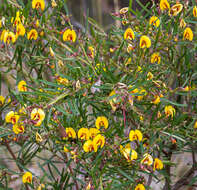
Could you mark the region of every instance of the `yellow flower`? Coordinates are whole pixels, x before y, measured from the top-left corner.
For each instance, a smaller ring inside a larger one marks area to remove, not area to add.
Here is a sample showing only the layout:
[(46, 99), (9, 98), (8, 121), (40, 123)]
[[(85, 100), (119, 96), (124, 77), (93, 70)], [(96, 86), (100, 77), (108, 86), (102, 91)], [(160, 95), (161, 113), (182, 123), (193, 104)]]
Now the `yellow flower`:
[(151, 56), (151, 63), (156, 63), (160, 64), (161, 60), (160, 54), (157, 52), (155, 54), (154, 52)]
[(197, 17), (197, 6), (194, 6), (193, 11), (193, 16), (196, 17)]
[(41, 37), (44, 36), (45, 32), (44, 34), (44, 31), (41, 31), (40, 34)]
[(2, 26), (2, 20), (0, 18), (0, 29)]
[(142, 72), (142, 68), (139, 66), (137, 66), (137, 72)]
[(143, 156), (143, 159), (141, 160), (141, 164), (150, 165), (148, 166), (152, 165), (153, 161), (153, 159), (151, 155), (147, 153), (146, 152)]
[(125, 7), (119, 10), (120, 15), (121, 14), (126, 14), (128, 11), (128, 7)]
[(166, 117), (172, 116), (171, 117), (173, 118), (175, 114), (176, 110), (175, 112), (174, 106), (173, 108), (170, 104), (169, 106), (165, 106), (165, 111)]
[(4, 29), (1, 34), (0, 40), (3, 41), (4, 39), (5, 33), (8, 32), (8, 31)]
[(32, 173), (28, 172), (26, 172), (22, 177), (23, 184), (24, 183), (31, 183), (32, 181)]
[(180, 23), (180, 27), (183, 28), (187, 27), (186, 26), (186, 21), (185, 23), (184, 19), (181, 19)]
[(38, 28), (40, 24), (38, 19), (37, 19), (35, 24), (36, 28)]
[(75, 30), (67, 29), (63, 34), (63, 41), (68, 41), (75, 42), (76, 40), (76, 36), (77, 38)]
[(143, 35), (142, 37), (141, 35), (140, 42), (140, 48), (150, 48), (151, 46), (151, 41), (149, 37), (145, 35)]
[(64, 152), (70, 152), (70, 151), (67, 146), (64, 146)]
[(27, 91), (26, 82), (23, 80), (19, 82), (18, 85), (18, 91), (21, 92), (26, 92)]
[(154, 100), (151, 102), (154, 104), (159, 104), (160, 102), (160, 97), (157, 95), (156, 95)]
[(41, 9), (43, 11), (45, 7), (45, 1), (43, 0), (32, 0), (32, 8), (34, 9), (38, 9), (36, 10)]
[[(129, 92), (132, 94), (138, 93), (140, 91), (138, 90), (140, 89), (136, 88), (131, 91)], [(134, 87), (131, 85), (129, 85), (129, 89), (132, 89)]]
[(183, 5), (179, 3), (176, 4), (170, 8), (169, 13), (170, 16), (176, 16), (182, 11), (183, 7)]
[(57, 76), (57, 78), (56, 79), (59, 84), (68, 85), (69, 82), (68, 79), (60, 77), (61, 76)]
[(120, 147), (120, 151), (123, 155), (123, 150), (127, 148), (130, 148), (131, 150), (131, 146), (130, 143), (127, 143), (124, 148), (121, 144)]
[(31, 113), (31, 120), (35, 121), (34, 122), (35, 127), (36, 126), (40, 126), (45, 117), (45, 114), (43, 110), (39, 108), (34, 108)]
[(125, 18), (122, 19), (122, 24), (125, 25), (129, 23), (129, 21)]
[(98, 134), (101, 132), (96, 128), (90, 128), (89, 130), (89, 134), (90, 138), (93, 138)]
[(8, 98), (7, 103), (9, 104), (11, 102), (11, 98)]
[(131, 58), (129, 58), (125, 64), (126, 66), (130, 64), (131, 62)]
[(194, 128), (197, 128), (197, 120), (194, 124)]
[(53, 7), (54, 9), (57, 5), (57, 4), (55, 0), (51, 0), (52, 9)]
[(192, 28), (187, 27), (184, 31), (183, 36), (183, 40), (187, 40), (192, 41), (193, 39), (193, 33), (191, 29)]
[(194, 128), (197, 128), (197, 120), (194, 124)]
[(127, 28), (125, 32), (124, 33), (124, 39), (127, 40), (134, 40), (135, 38), (134, 32), (131, 28)]
[(23, 23), (22, 25), (21, 23), (17, 25), (16, 29), (16, 33), (17, 37), (20, 36), (24, 36), (26, 31), (24, 25), (23, 27)]
[(140, 130), (131, 130), (129, 134), (129, 138), (131, 142), (132, 141), (137, 140), (142, 141), (143, 136)]
[[(106, 71), (106, 68), (99, 63), (97, 63), (95, 67), (95, 69), (99, 74), (100, 72), (101, 68), (102, 70), (105, 71)], [(90, 54), (89, 54), (90, 56), (92, 55)]]
[(100, 116), (98, 117), (97, 118), (95, 123), (96, 127), (96, 128), (100, 129), (100, 127), (104, 127), (106, 130), (108, 127), (108, 121), (106, 117), (104, 116)]
[(37, 189), (38, 190), (43, 190), (41, 189), (46, 187), (45, 186), (44, 184), (40, 184)]
[(178, 41), (178, 37), (174, 37), (174, 41), (177, 42)]
[(68, 128), (66, 128), (66, 134), (68, 138), (72, 138), (75, 139), (76, 137), (76, 133), (74, 129), (70, 127)]
[(26, 103), (24, 106), (19, 109), (19, 113), (24, 115), (25, 113), (26, 115)]
[(170, 8), (170, 5), (167, 0), (161, 0), (160, 3), (160, 8), (162, 11), (167, 10)]
[(34, 29), (32, 29), (28, 32), (27, 36), (28, 40), (33, 40), (31, 39), (37, 40), (38, 36), (38, 32)]
[(135, 190), (145, 190), (145, 188), (143, 184), (138, 184), (135, 188)]
[(5, 31), (3, 40), (5, 44), (6, 43), (9, 44), (10, 42), (15, 43), (16, 39), (16, 37), (14, 33), (12, 32)]
[(52, 48), (50, 47), (49, 46), (49, 50), (51, 57), (54, 57), (54, 52)]
[(93, 141), (94, 151), (97, 152), (98, 147), (102, 147), (101, 148), (104, 146), (105, 142), (105, 137), (99, 134), (93, 139)]
[(90, 152), (94, 150), (93, 140), (92, 142), (92, 140), (88, 140), (84, 143), (83, 148), (85, 152)]
[(20, 24), (21, 22), (20, 16), (20, 12), (18, 11), (17, 10), (16, 15), (15, 19), (13, 24), (13, 20), (14, 18), (12, 16), (11, 24), (12, 22), (14, 27), (15, 26), (16, 26)]
[(91, 189), (92, 186), (90, 181), (88, 184), (89, 185), (87, 185), (85, 190), (91, 190), (92, 188)]
[(39, 143), (43, 141), (42, 137), (37, 131), (36, 133), (36, 142)]
[(183, 88), (183, 91), (187, 92), (192, 88), (188, 86), (187, 86)]
[(147, 76), (147, 80), (151, 80), (154, 76), (151, 72), (148, 72)]
[(124, 148), (121, 144), (120, 146), (120, 151), (123, 155), (123, 150)]
[(128, 147), (129, 148), (124, 148), (122, 149), (122, 153), (127, 160), (127, 161), (131, 161), (137, 159), (138, 155), (136, 151)]
[[(117, 108), (116, 104), (117, 106), (117, 98), (115, 97), (111, 99), (110, 98), (109, 102), (111, 106), (113, 111), (115, 112)], [(116, 95), (116, 93), (114, 89), (109, 95), (109, 98), (112, 96)]]
[(155, 169), (159, 170), (163, 169), (163, 163), (160, 159), (156, 158), (155, 158), (154, 162), (153, 171), (155, 171)]
[(78, 132), (78, 138), (84, 140), (82, 139), (87, 140), (88, 140), (90, 136), (89, 129), (87, 128), (80, 128)]
[(147, 91), (145, 89), (141, 89), (139, 92), (139, 94), (141, 95), (137, 96), (137, 98), (139, 101), (143, 99), (143, 97), (147, 95)]
[(89, 56), (92, 58), (94, 58), (95, 54), (95, 51), (93, 46), (89, 46), (88, 49), (90, 52)]
[(116, 50), (112, 48), (111, 48), (109, 49), (110, 53), (112, 53)]
[(160, 25), (160, 21), (158, 17), (154, 16), (152, 16), (149, 21), (150, 26), (151, 25), (155, 25), (153, 26), (158, 27)]
[(77, 153), (74, 151), (70, 151), (71, 155), (71, 158), (76, 162), (77, 157)]
[(158, 119), (162, 116), (160, 111), (157, 112), (157, 117)]
[[(124, 148), (131, 148), (131, 144), (129, 143), (127, 143)], [(120, 146), (124, 147), (121, 145), (120, 145)]]
[(24, 126), (21, 124), (17, 124), (17, 123), (13, 125), (13, 131), (15, 134), (24, 133)]
[(3, 105), (5, 101), (5, 97), (4, 97), (0, 95), (0, 106), (2, 106)]
[(9, 123), (16, 124), (18, 121), (20, 117), (17, 112), (11, 111), (7, 113), (5, 119), (7, 123)]

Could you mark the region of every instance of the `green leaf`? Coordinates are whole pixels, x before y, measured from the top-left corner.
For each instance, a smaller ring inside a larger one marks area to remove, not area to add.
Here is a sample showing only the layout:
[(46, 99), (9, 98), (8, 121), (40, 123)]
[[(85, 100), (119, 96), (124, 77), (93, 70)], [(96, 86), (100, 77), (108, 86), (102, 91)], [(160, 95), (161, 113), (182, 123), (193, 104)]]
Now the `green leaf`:
[(161, 102), (162, 102), (174, 105), (180, 107), (187, 107), (187, 104), (181, 104), (173, 102), (165, 98), (160, 98)]

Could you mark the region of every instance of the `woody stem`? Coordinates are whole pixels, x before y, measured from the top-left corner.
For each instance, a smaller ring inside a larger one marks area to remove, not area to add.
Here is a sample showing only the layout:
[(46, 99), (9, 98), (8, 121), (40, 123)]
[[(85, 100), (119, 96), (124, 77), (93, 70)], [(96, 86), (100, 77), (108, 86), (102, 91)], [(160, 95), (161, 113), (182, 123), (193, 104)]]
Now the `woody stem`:
[[(5, 145), (8, 151), (12, 157), (16, 164), (21, 173), (25, 172), (24, 171), (17, 163), (17, 159), (9, 144), (8, 142), (5, 142)], [(26, 190), (29, 190), (28, 186), (25, 184), (25, 186)]]
[[(76, 179), (74, 179), (74, 176), (72, 168), (70, 164), (68, 166), (70, 172), (73, 177), (73, 179), (75, 184), (76, 190), (79, 190), (79, 187)], [(65, 163), (67, 163), (68, 159), (66, 154), (63, 154), (64, 158), (66, 159)]]
[(125, 108), (123, 108), (123, 113), (124, 125), (126, 128), (126, 117)]

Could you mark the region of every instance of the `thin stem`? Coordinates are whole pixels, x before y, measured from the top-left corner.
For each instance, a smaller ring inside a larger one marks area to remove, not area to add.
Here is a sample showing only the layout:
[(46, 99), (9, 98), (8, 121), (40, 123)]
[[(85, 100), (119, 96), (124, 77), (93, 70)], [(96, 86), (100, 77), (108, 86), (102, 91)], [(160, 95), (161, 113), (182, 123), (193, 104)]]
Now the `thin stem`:
[(8, 151), (12, 157), (14, 161), (15, 161), (17, 166), (20, 171), (20, 172), (24, 172), (22, 168), (18, 166), (17, 161), (17, 159), (10, 146), (9, 143), (6, 142), (5, 145)]
[[(17, 163), (17, 159), (9, 144), (10, 143), (5, 142), (5, 145), (8, 151), (12, 157), (16, 164), (21, 173), (25, 172), (24, 171), (21, 167), (19, 167)], [(26, 190), (30, 190), (29, 189), (26, 183), (25, 186)]]
[(126, 127), (126, 119), (125, 108), (123, 108), (123, 113), (124, 123), (124, 127)]
[[(73, 177), (73, 181), (74, 181), (76, 189), (77, 190), (79, 190), (79, 187), (76, 179)], [(72, 176), (74, 176), (74, 174), (71, 166), (69, 163), (68, 167), (70, 172)], [(63, 154), (63, 155), (65, 159), (65, 163), (67, 163), (68, 159), (68, 158), (66, 154)]]

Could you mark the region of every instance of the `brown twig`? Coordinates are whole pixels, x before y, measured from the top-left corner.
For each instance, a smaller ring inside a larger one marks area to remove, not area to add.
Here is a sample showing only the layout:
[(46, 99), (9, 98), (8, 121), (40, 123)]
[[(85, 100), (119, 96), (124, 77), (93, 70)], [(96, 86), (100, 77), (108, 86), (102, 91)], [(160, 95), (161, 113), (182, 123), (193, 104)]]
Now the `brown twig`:
[(126, 126), (126, 117), (125, 108), (122, 109), (123, 113), (124, 125), (125, 128)]
[[(16, 164), (21, 173), (25, 172), (24, 171), (17, 163), (17, 159), (9, 144), (8, 142), (5, 142), (5, 145), (8, 151), (12, 157)], [(26, 190), (30, 190), (29, 189), (27, 185), (26, 183), (25, 186)]]
[[(59, 123), (59, 127), (58, 125), (60, 136), (63, 138), (67, 136), (66, 132), (63, 126)], [(75, 184), (76, 190), (79, 190), (79, 187), (76, 179), (74, 179), (74, 176), (73, 179)], [(65, 161), (63, 162), (67, 163), (68, 159), (66, 154), (63, 154), (63, 155), (65, 159)], [(70, 165), (68, 167), (71, 174), (73, 176), (73, 171)]]
[[(163, 188), (163, 190), (167, 190), (171, 189), (170, 182), (170, 176), (171, 176), (170, 172), (171, 166), (169, 165), (168, 164), (165, 168), (168, 175), (168, 177), (165, 177), (165, 184)], [(167, 153), (168, 160), (171, 160), (172, 152), (173, 151), (171, 151)]]
[(191, 180), (191, 176), (192, 178), (194, 173), (196, 169), (197, 168), (192, 167), (189, 171), (176, 182), (174, 186), (173, 184), (172, 190), (176, 190), (184, 186), (184, 185), (188, 185)]
[(17, 159), (10, 146), (9, 143), (5, 142), (5, 145), (8, 151), (11, 155), (14, 161), (15, 161), (17, 166), (20, 171), (20, 172), (24, 172), (22, 168), (18, 166), (17, 161)]
[[(72, 168), (69, 163), (68, 167), (70, 172), (72, 176), (74, 176), (73, 170), (72, 169)], [(75, 184), (76, 190), (79, 190), (79, 187), (76, 179), (74, 179), (74, 177), (73, 178)], [(65, 159), (65, 163), (67, 163), (68, 159), (66, 154), (63, 154), (63, 155)]]

